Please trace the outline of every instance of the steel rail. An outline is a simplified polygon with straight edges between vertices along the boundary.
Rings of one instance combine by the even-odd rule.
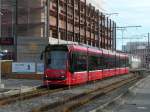
[[[85,104],[89,103],[94,100],[100,97],[110,93],[114,91],[119,88],[120,88],[125,85],[130,84],[132,83],[130,82],[135,82],[136,81],[136,77],[135,79],[131,79],[130,81],[126,81],[124,82],[123,80],[123,83],[116,83],[116,84],[111,86],[107,88],[104,88],[104,90],[102,90],[95,92],[92,94],[90,94],[84,97],[80,100],[79,98],[78,101],[73,101],[72,103],[66,104],[63,108],[63,112],[69,112],[76,109],[77,108],[78,108]],[[57,108],[56,112],[58,110]]]
[[[103,86],[98,87],[95,89],[90,90],[80,94],[72,96],[67,98],[63,98],[63,100],[60,100],[56,102],[50,104],[44,105],[38,108],[30,110],[32,111],[30,112],[40,112],[51,111],[55,112],[54,111],[58,112],[62,111],[60,112],[68,112],[73,109],[86,103],[87,103],[96,98],[104,95],[124,85],[130,83],[128,82],[134,81],[138,79],[138,77],[132,76],[132,79],[131,77],[126,79],[120,80],[104,86],[102,87]]]
[[[5,97],[1,98],[0,99],[0,107],[2,107],[2,106],[10,104],[21,100],[21,101],[31,99],[33,98],[42,96],[48,94],[53,94],[51,93],[62,91],[66,89],[66,88],[51,89],[45,89],[47,88],[43,89],[44,88],[40,89],[39,89],[28,92],[23,93],[19,94],[17,94]]]

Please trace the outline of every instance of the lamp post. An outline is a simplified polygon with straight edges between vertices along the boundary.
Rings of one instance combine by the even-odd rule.
[[[1,19],[2,14],[1,11],[1,0],[0,1],[0,39],[1,37],[1,22],[2,24]],[[0,61],[0,89],[1,87],[1,82],[2,84],[1,77],[1,58]]]
[[[119,13],[104,13],[105,15],[109,17],[113,15],[119,15]]]
[[[1,0],[0,0],[0,39],[1,37],[1,30],[2,26],[1,28],[2,17],[1,17],[3,14],[1,11],[2,7],[1,2]]]
[[[1,16],[3,15],[1,11],[2,7],[1,4],[1,0],[0,1],[0,39],[1,37]],[[4,85],[2,84],[1,77],[1,58],[0,61],[0,88],[4,88]]]
[[[1,0],[0,1],[0,39],[1,37],[1,15],[2,17],[1,8]],[[0,61],[0,89],[1,87],[1,59]]]

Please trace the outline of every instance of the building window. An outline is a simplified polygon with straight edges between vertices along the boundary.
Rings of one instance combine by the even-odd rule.
[[[58,38],[57,33],[57,31],[56,30],[52,30],[52,37],[54,38]]]

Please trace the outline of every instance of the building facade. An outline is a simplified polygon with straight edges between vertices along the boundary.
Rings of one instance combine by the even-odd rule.
[[[96,47],[112,50],[116,50],[116,23],[107,17],[101,12],[92,5],[92,3],[89,3],[85,0],[2,0],[2,14],[3,12],[1,25],[2,27],[0,41],[2,51],[6,49],[14,55],[11,56],[20,61],[24,60],[19,57],[25,55],[29,58],[31,52],[37,54],[38,54],[40,48],[41,51],[45,45],[49,43],[52,44],[59,44],[69,42],[73,42],[90,45]],[[25,49],[35,49],[27,53],[24,53]],[[34,44],[29,46],[29,43]],[[27,59],[29,62],[31,58]],[[31,56],[34,57],[34,55]]]
[[[150,68],[150,59],[148,46],[148,42],[130,42],[128,43],[122,47],[124,52],[135,55],[140,57],[141,61],[141,67],[146,68]]]

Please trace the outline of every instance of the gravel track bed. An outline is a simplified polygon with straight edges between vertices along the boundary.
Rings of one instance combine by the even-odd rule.
[[[22,101],[20,97],[20,101],[7,105],[6,105],[2,107],[0,107],[0,112],[28,112],[32,110],[34,108],[38,108],[42,106],[43,105],[53,103],[59,101],[64,99],[62,98],[67,98],[72,96],[77,95],[89,90],[89,89],[93,89],[97,87],[95,86],[102,86],[112,83],[114,81],[115,81],[126,78],[131,77],[131,73],[130,75],[124,75],[120,77],[115,77],[107,79],[100,81],[95,81],[95,83],[90,83],[83,85],[73,88],[70,88],[70,89],[58,92],[46,95],[35,98],[34,98],[27,100]]]
[[[77,108],[74,110],[72,111],[75,112],[94,112],[95,110],[95,109],[99,108],[105,104],[107,104],[107,103],[112,101],[118,97],[119,96],[126,93],[127,92],[129,87],[131,87],[131,85],[126,85],[122,87],[117,89],[112,92],[107,94],[102,97],[97,98],[97,99],[90,102],[81,106],[82,107]],[[101,112],[100,110],[99,112]]]

